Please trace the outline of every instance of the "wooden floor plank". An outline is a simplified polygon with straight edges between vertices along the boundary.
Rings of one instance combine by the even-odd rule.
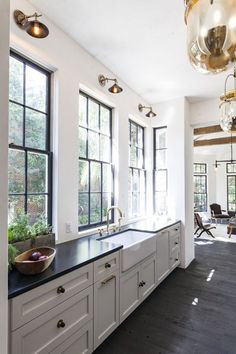
[[[196,245],[196,259],[187,270],[176,269],[153,293],[95,352],[95,354],[211,354],[236,354],[236,244],[214,241],[210,244],[202,240],[202,246]],[[210,281],[206,281],[212,269],[215,270]],[[195,307],[192,303],[195,298],[199,299]]]

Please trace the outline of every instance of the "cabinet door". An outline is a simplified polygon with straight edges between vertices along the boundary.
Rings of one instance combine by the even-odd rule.
[[[120,279],[120,322],[121,322],[131,314],[139,304],[140,302],[140,295],[141,291],[140,290],[140,268],[139,266],[125,273]]]
[[[157,265],[158,283],[159,283],[166,277],[170,269],[169,264],[169,244],[168,231],[163,231],[158,234],[157,239]]]
[[[172,251],[170,255],[170,266],[171,270],[174,270],[180,263],[180,250],[179,246],[176,246]]]
[[[93,351],[93,323],[91,320],[90,322],[77,332],[72,335],[67,339],[63,342],[63,344],[58,347],[49,354],[91,354]]]
[[[101,344],[112,332],[119,324],[119,271],[117,271],[100,281],[94,284],[94,346],[95,348]]]
[[[154,255],[147,259],[141,266],[141,271],[140,276],[142,285],[141,289],[142,295],[142,300],[149,296],[150,293],[155,289],[157,280],[157,276],[156,267],[157,269],[156,260],[156,254],[154,254]]]

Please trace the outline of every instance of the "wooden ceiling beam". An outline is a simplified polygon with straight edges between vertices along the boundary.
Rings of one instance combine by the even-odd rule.
[[[217,145],[230,144],[231,142],[231,137],[224,137],[222,138],[209,139],[203,140],[198,140],[194,141],[194,147],[208,146]],[[232,138],[232,143],[236,143],[236,136],[235,136],[233,137]]]
[[[194,135],[201,135],[214,133],[223,132],[223,131],[220,125],[212,125],[214,126],[210,126],[197,128],[194,129]]]

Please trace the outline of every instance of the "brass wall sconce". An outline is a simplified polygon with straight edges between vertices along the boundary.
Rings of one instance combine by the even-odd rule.
[[[49,32],[49,30],[46,25],[38,21],[38,18],[42,16],[41,14],[37,14],[36,12],[32,15],[26,16],[23,12],[19,10],[15,10],[14,13],[14,18],[16,23],[19,27],[27,32],[27,33],[33,37],[38,38],[44,38],[48,36]],[[30,21],[29,20],[30,18],[34,18],[34,20]]]
[[[113,85],[107,90],[110,92],[114,94],[120,93],[124,90],[118,85],[118,83],[117,79],[114,79],[108,78],[103,75],[99,75],[98,78],[99,84],[103,87],[105,86],[108,81],[112,81],[115,82],[114,85]]]
[[[144,109],[148,109],[149,110],[147,114],[146,113],[146,117],[150,118],[154,118],[156,115],[157,114],[153,112],[152,107],[148,107],[144,106],[141,104],[140,105],[139,103],[138,108],[140,112],[143,112]]]

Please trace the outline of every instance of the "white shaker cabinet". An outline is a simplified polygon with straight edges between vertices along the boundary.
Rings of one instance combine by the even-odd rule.
[[[159,284],[168,274],[170,269],[169,254],[169,242],[168,231],[164,230],[159,233],[157,237],[157,280]]]
[[[110,275],[94,284],[94,349],[98,347],[113,331],[119,324],[119,270],[118,270]]]

